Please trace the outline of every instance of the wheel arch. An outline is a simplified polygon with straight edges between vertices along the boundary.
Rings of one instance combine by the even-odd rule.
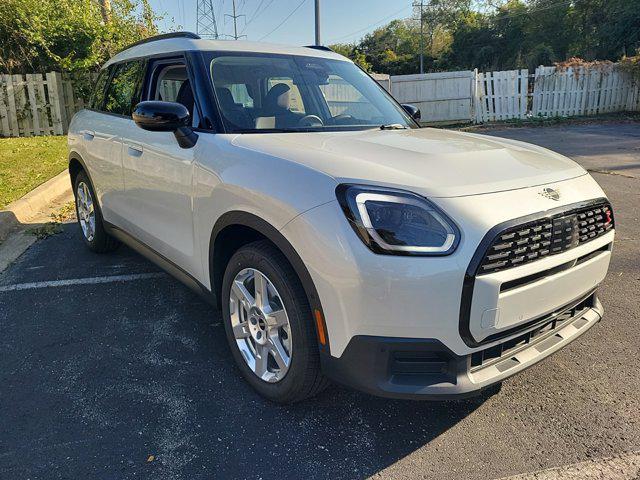
[[[309,301],[313,316],[317,339],[323,337],[325,341],[324,345],[318,340],[318,345],[322,353],[329,353],[330,347],[322,305],[316,288],[308,269],[295,249],[282,233],[276,228],[263,219],[251,213],[240,211],[231,211],[222,215],[215,224],[211,234],[209,249],[209,273],[211,285],[211,289],[215,294],[218,307],[222,308],[222,280],[226,266],[233,253],[244,245],[257,240],[266,239],[279,249],[291,265],[300,280]],[[320,313],[321,326],[317,325],[316,311]],[[319,333],[318,328],[323,328],[325,332]]]
[[[69,153],[68,160],[68,172],[69,172],[72,189],[74,188],[75,179],[80,171],[84,171],[89,178],[91,185],[95,188],[91,175],[82,157],[78,152],[73,151]]]

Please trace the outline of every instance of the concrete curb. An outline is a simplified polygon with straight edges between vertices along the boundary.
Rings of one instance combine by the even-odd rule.
[[[12,232],[18,229],[20,225],[28,222],[43,212],[52,203],[64,197],[70,197],[72,193],[68,171],[65,169],[64,171],[33,190],[21,198],[10,204],[2,210],[0,210],[0,242],[4,239]]]

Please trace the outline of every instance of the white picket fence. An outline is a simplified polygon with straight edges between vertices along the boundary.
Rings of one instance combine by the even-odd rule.
[[[634,82],[629,75],[619,71],[614,65],[603,65],[589,69],[581,68],[576,69],[570,68],[560,71],[553,67],[547,67],[541,66],[536,69],[534,81],[532,112],[532,116],[580,116],[625,111],[636,111],[640,105],[638,82]]]
[[[466,71],[397,76],[390,77],[392,95],[401,103],[412,103],[421,109],[423,123],[452,122],[470,122],[481,123],[535,117],[557,117],[580,116],[629,111],[640,111],[640,82],[636,81],[613,65],[558,71],[555,67],[538,67],[533,76],[525,69],[508,71],[490,72]]]
[[[476,73],[475,90],[473,94],[474,100],[475,123],[481,123],[518,118],[522,119],[526,118],[528,111],[528,85],[529,75],[527,69],[520,70],[480,73]]]
[[[5,74],[0,74],[0,137],[24,137],[44,135],[61,135],[66,134],[70,120],[75,112],[84,107],[83,99],[74,98],[73,87],[71,81],[63,79],[59,72],[49,72],[44,75],[40,74],[13,75]]]

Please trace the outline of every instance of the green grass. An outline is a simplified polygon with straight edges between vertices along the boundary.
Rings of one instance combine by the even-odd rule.
[[[46,137],[14,138],[0,138],[0,209],[19,198],[64,170],[67,165],[67,155],[66,136],[48,136]]]

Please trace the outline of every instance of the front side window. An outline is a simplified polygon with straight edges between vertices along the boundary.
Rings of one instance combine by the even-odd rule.
[[[186,66],[182,63],[178,64],[165,64],[159,63],[153,70],[152,82],[151,83],[153,90],[150,94],[150,99],[171,102],[179,103],[185,106],[188,110],[192,118],[192,126],[198,126],[198,112],[195,106],[195,99],[193,89],[188,74]]]
[[[128,116],[130,116],[135,106],[140,100],[140,88],[142,81],[144,70],[144,65],[143,61],[132,61],[110,67],[115,69],[107,93],[104,105],[104,109],[106,112]]]
[[[313,57],[270,54],[236,54],[216,56],[213,52],[210,56],[210,71],[218,106],[227,132],[242,133],[354,130],[393,125],[398,128],[415,128],[415,124],[398,104],[365,73],[351,62]]]
[[[185,83],[189,82],[185,66],[170,66],[162,68],[163,67],[158,68],[157,75],[157,87],[155,92],[154,99],[157,100],[172,102],[176,102],[179,97],[180,91]],[[191,88],[188,84],[186,88]]]

